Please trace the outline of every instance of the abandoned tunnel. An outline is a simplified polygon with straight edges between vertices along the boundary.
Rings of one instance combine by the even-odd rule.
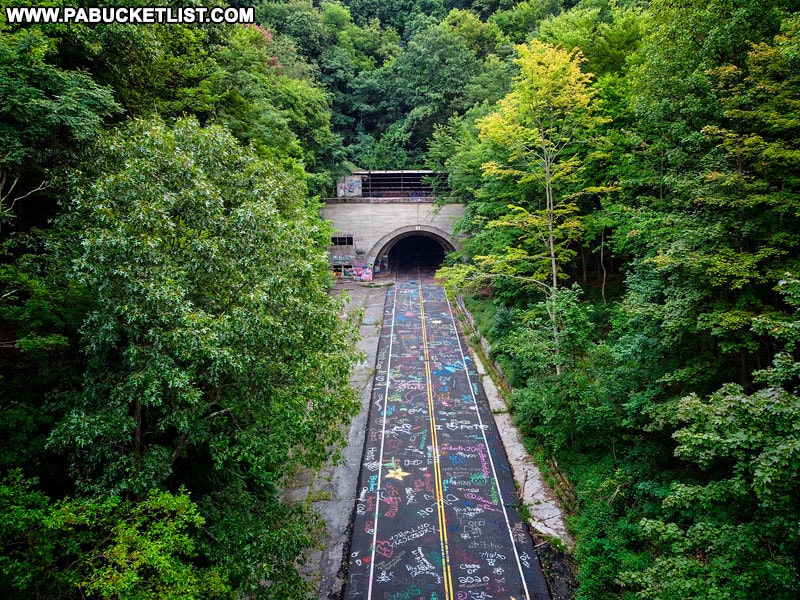
[[[436,270],[441,266],[444,260],[446,250],[443,241],[441,242],[434,238],[422,235],[410,235],[399,240],[392,246],[388,253],[388,260],[391,271],[402,272],[414,271],[418,269],[429,270]]]

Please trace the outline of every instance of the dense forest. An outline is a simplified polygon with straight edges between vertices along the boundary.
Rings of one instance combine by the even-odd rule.
[[[311,598],[299,559],[314,542],[315,517],[306,506],[282,502],[280,491],[295,471],[329,461],[358,405],[347,381],[354,330],[331,291],[326,250],[332,231],[318,216],[319,197],[332,194],[336,177],[357,168],[428,168],[447,173],[447,196],[466,204],[463,249],[450,255],[438,275],[450,290],[463,294],[514,389],[510,400],[518,426],[555,480],[571,515],[580,599],[796,598],[800,592],[800,18],[797,0],[307,0],[230,2],[254,8],[254,24],[17,24],[6,21],[5,8],[31,3],[0,0],[0,409],[0,591],[7,598]],[[196,5],[132,0],[124,5]]]

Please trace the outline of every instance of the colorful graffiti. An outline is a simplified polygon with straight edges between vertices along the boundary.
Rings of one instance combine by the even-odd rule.
[[[358,263],[352,266],[346,265],[340,267],[334,266],[333,271],[334,276],[341,279],[347,280],[367,282],[373,281],[375,273],[379,273],[380,271],[377,267],[367,266]]]
[[[345,599],[484,600],[541,600],[550,598],[528,530],[520,517],[514,483],[488,404],[442,288],[428,276],[398,278],[397,284],[387,292],[382,333],[378,351],[371,407],[356,506]]]
[[[362,195],[362,179],[360,175],[354,176],[347,176],[339,178],[337,182],[337,197],[357,197]]]

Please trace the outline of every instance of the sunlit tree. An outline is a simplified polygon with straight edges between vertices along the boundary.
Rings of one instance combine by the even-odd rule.
[[[536,40],[517,47],[519,74],[513,79],[511,92],[498,102],[495,111],[477,122],[481,141],[494,150],[495,159],[482,164],[484,176],[501,180],[525,191],[524,205],[509,206],[508,212],[487,224],[487,228],[502,228],[513,232],[514,240],[490,255],[476,256],[475,265],[459,266],[442,273],[459,281],[490,276],[518,278],[534,284],[544,291],[552,330],[553,353],[560,353],[559,335],[563,325],[558,314],[558,295],[563,264],[573,259],[576,254],[570,245],[580,238],[581,226],[573,185],[581,163],[580,149],[592,130],[605,120],[594,111],[591,76],[582,70],[583,57],[579,50],[567,51]],[[556,361],[557,374],[563,370],[560,362]]]

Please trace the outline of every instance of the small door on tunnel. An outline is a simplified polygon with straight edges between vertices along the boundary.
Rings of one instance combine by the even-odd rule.
[[[436,270],[442,265],[445,255],[444,247],[433,238],[421,235],[412,235],[398,241],[389,252],[389,262],[392,269],[398,272],[413,271],[418,269],[429,270]]]

